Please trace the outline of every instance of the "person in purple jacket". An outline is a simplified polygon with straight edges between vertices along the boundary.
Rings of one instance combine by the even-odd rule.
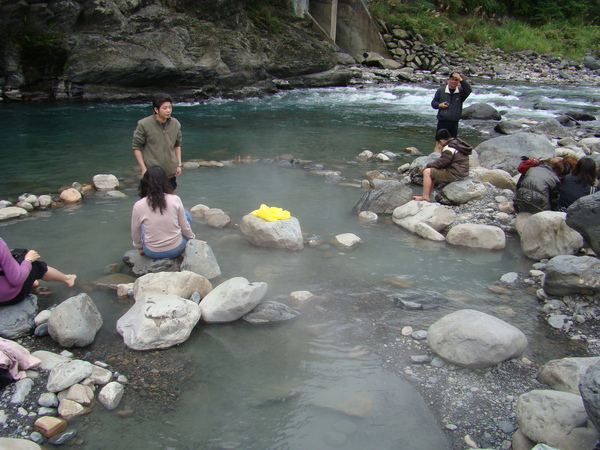
[[[34,250],[30,250],[26,253],[25,258],[20,264],[13,257],[10,250],[4,241],[0,237],[0,306],[14,305],[27,297],[33,287],[37,286],[39,278],[45,281],[57,281],[64,282],[68,287],[72,287],[75,283],[76,275],[70,274],[64,274],[56,269],[50,267],[44,262],[39,260],[40,256],[38,252]]]

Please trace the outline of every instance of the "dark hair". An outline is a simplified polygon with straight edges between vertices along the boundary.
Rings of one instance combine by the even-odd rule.
[[[161,93],[154,95],[152,103],[153,108],[160,109],[161,105],[166,102],[170,102],[172,105],[173,101],[173,100],[171,96],[165,93]]]
[[[572,173],[578,177],[580,181],[587,185],[591,186],[595,184],[597,176],[597,167],[596,163],[592,158],[584,157],[578,161]]]
[[[453,138],[452,137],[450,133],[447,129],[441,129],[437,131],[435,135],[435,139],[436,141],[445,140],[450,140]]]
[[[564,174],[564,163],[562,158],[558,157],[553,157],[541,161],[542,163],[543,164],[548,166],[552,168],[556,175],[562,178]]]
[[[145,172],[140,182],[139,189],[139,194],[141,198],[146,197],[149,205],[154,212],[158,207],[161,215],[167,206],[165,194],[173,194],[173,189],[164,170],[159,166],[150,166]]]

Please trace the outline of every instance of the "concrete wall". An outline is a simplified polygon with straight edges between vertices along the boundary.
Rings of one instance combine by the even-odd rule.
[[[317,28],[340,47],[344,51],[355,57],[361,56],[366,52],[376,52],[386,57],[390,57],[388,49],[379,33],[379,29],[362,0],[292,0],[292,4],[297,15],[310,17],[315,23]]]

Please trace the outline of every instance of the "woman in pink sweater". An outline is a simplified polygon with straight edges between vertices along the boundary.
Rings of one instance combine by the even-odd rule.
[[[58,281],[63,282],[69,287],[73,286],[77,275],[70,274],[66,275],[56,269],[48,266],[45,262],[39,261],[40,256],[36,250],[30,250],[26,253],[25,258],[21,263],[17,262],[12,255],[10,250],[4,241],[0,238],[0,306],[12,305],[21,301],[30,294],[32,287],[37,286],[37,280],[41,279],[45,281]]]
[[[140,183],[140,199],[134,204],[132,213],[131,230],[134,245],[138,250],[140,254],[153,258],[175,258],[183,253],[189,238],[194,240],[195,236],[190,226],[192,220],[190,212],[184,209],[181,199],[177,195],[173,194],[173,190],[163,169],[158,166],[150,166],[145,172]]]

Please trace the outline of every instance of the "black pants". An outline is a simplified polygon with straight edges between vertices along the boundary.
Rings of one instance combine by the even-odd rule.
[[[458,122],[455,122],[438,120],[437,129],[436,131],[439,131],[441,129],[445,129],[449,131],[451,136],[454,138],[458,137],[457,136],[458,130]]]
[[[32,288],[35,281],[42,278],[46,273],[48,269],[46,263],[42,261],[36,261],[32,263],[32,269],[29,274],[27,278],[24,282],[21,291],[13,299],[4,302],[0,302],[0,306],[7,306],[16,304],[20,302],[26,298],[30,293]]]

